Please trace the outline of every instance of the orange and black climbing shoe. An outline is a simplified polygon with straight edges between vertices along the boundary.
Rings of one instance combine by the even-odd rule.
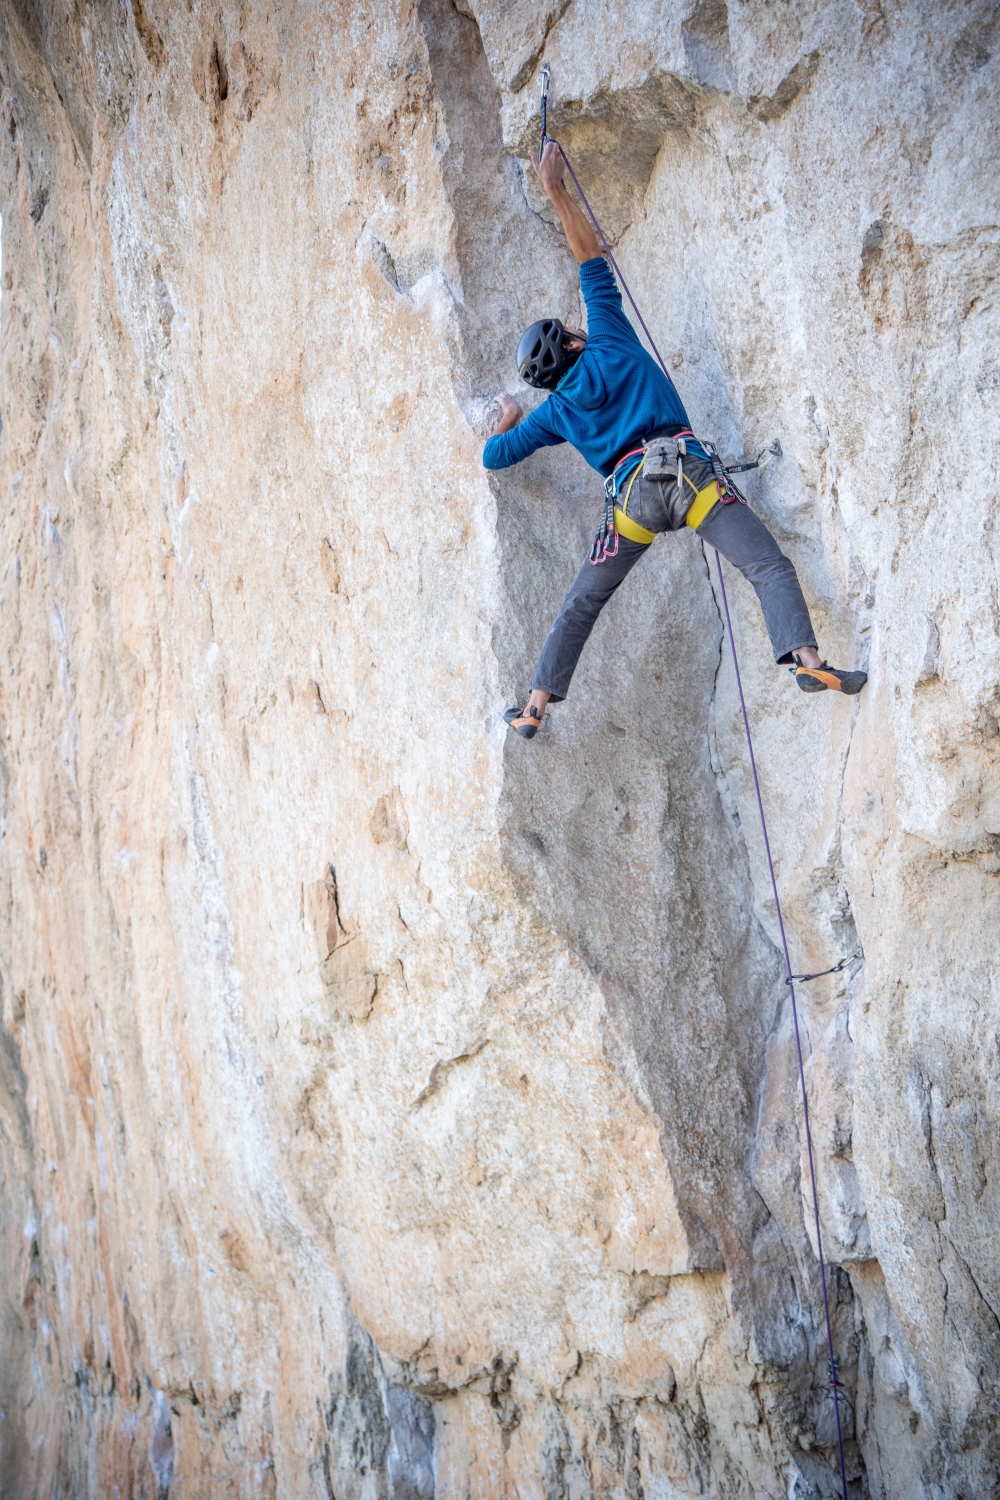
[[[795,676],[799,688],[805,692],[816,693],[828,690],[838,691],[848,695],[858,695],[867,681],[867,674],[859,671],[849,672],[833,669],[825,662],[817,668],[803,666],[796,657],[796,666],[790,669]]]
[[[527,739],[533,738],[540,727],[541,716],[538,709],[534,705],[529,705],[522,711],[515,707],[507,710],[504,714],[504,718],[508,725],[521,736]]]

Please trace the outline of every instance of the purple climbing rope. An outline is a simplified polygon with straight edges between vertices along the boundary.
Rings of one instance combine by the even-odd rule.
[[[791,963],[778,892],[762,797],[720,556],[716,549],[715,556],[728,636],[730,644],[755,791],[786,970],[786,980],[790,994],[802,1098],[804,1125],[823,1302],[831,1386],[834,1405],[840,1474],[843,1500],[849,1500],[840,1409],[840,1384],[837,1375],[827,1279],[823,1250],[817,1188],[799,1019]],[[618,279],[628,298],[656,358],[668,379],[669,373],[563,147],[558,141],[554,141]],[[539,157],[546,140],[544,116]]]
[[[839,1403],[840,1384],[837,1375],[826,1272],[824,1260],[804,1064],[797,1005],[789,952],[778,892],[746,706],[720,556],[716,549],[715,555],[724,609],[755,791],[786,969],[786,981],[790,993],[803,1106],[804,1124],[825,1320],[831,1385],[833,1395],[843,1500],[848,1500],[846,1471]]]

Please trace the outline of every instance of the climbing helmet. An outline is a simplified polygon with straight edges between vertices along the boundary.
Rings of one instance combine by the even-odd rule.
[[[527,384],[536,388],[553,390],[579,357],[579,351],[570,352],[565,347],[566,330],[560,319],[550,318],[535,322],[522,334],[517,351],[518,372]],[[569,337],[579,337],[586,343],[586,336],[573,333]]]

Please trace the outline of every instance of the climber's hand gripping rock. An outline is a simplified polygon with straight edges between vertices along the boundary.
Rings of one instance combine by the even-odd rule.
[[[523,414],[521,407],[514,397],[503,391],[497,396],[496,401],[500,408],[501,416],[499,421],[494,428],[494,433],[498,435],[508,432],[520,421]]]

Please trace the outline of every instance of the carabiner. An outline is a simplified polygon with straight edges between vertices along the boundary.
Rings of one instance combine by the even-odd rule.
[[[540,107],[541,132],[538,158],[540,163],[547,137],[547,101],[550,77],[550,65],[546,60],[542,67],[542,77]]]

